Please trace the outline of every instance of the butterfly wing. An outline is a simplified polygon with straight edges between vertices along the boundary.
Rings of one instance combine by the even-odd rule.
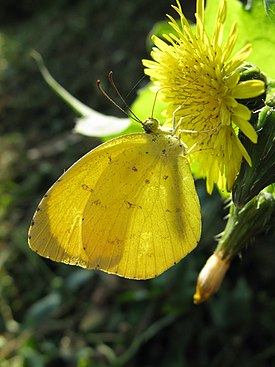
[[[96,268],[129,278],[144,279],[151,278],[158,275],[179,261],[196,246],[200,236],[200,228],[201,224],[199,203],[188,163],[182,152],[182,148],[177,140],[166,135],[144,134],[133,134],[114,139],[93,150],[72,166],[48,192],[40,204],[34,218],[34,222],[30,230],[30,246],[41,255],[56,261],[79,265],[88,268]]]

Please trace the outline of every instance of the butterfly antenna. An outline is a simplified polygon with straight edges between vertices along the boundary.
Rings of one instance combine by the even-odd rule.
[[[128,116],[128,115],[127,111],[126,111],[113,100],[105,91],[102,87],[101,85],[101,81],[99,80],[97,80],[97,86],[99,90],[103,95],[105,97],[116,107],[123,113]]]
[[[122,102],[125,107],[126,107],[129,112],[131,118],[132,118],[136,121],[142,123],[142,122],[133,112],[130,108],[126,101],[125,100],[122,96],[117,87],[114,81],[113,77],[113,73],[114,72],[110,71],[108,76],[109,78],[109,80],[116,93]],[[132,87],[132,89],[131,92],[133,89]]]
[[[129,97],[131,94],[137,87],[144,78],[146,78],[146,75],[143,75],[136,83],[127,94],[125,98],[125,99]]]
[[[152,107],[152,111],[151,115],[152,119],[154,115],[154,111],[155,107],[158,94],[161,90],[162,89],[164,88],[161,88],[156,91]]]

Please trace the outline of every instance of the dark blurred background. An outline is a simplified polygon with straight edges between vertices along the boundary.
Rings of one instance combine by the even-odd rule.
[[[275,366],[275,333],[274,246],[271,236],[262,236],[232,264],[220,292],[205,304],[196,306],[191,303],[198,273],[215,246],[214,236],[223,230],[227,212],[218,193],[208,197],[203,182],[197,182],[203,213],[203,233],[201,242],[197,249],[179,264],[156,279],[147,281],[131,281],[101,273],[54,263],[41,258],[28,249],[27,230],[33,213],[42,195],[64,170],[85,153],[98,144],[99,140],[72,134],[75,115],[45,84],[29,52],[34,49],[40,52],[53,76],[78,99],[100,112],[121,116],[119,112],[96,89],[96,80],[101,79],[105,86],[110,69],[122,94],[126,96],[143,76],[141,59],[150,57],[145,39],[156,21],[165,20],[165,13],[173,14],[169,1],[84,0],[80,1],[64,0],[32,1],[0,0],[0,247],[0,365],[4,367],[93,367],[117,366],[138,367],[184,367]],[[188,18],[193,19],[194,3],[186,0],[181,3]],[[135,100],[135,90],[126,98],[129,104]],[[139,88],[147,81],[142,78]]]

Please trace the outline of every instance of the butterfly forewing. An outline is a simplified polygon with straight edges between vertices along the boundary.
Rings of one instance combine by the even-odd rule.
[[[34,218],[34,224],[30,230],[30,246],[40,254],[54,260],[102,270],[129,278],[146,279],[158,275],[180,260],[196,246],[200,236],[200,208],[188,162],[184,156],[180,142],[176,139],[164,134],[134,134],[115,139],[104,144],[89,153],[71,167],[51,189],[42,201]]]

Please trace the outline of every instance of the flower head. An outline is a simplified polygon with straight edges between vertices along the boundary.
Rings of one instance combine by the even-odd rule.
[[[172,6],[180,16],[180,25],[169,15],[170,23],[176,34],[164,35],[165,41],[153,35],[154,48],[151,55],[153,60],[143,60],[145,72],[159,89],[163,100],[169,103],[165,113],[168,118],[168,123],[172,124],[175,133],[183,134],[184,141],[193,153],[188,155],[190,160],[199,162],[198,175],[207,178],[207,189],[210,194],[215,183],[220,189],[230,191],[239,170],[242,157],[251,165],[251,160],[246,150],[237,136],[239,129],[253,142],[257,143],[257,134],[250,123],[251,111],[239,100],[255,97],[265,92],[264,82],[257,80],[240,81],[240,67],[251,51],[251,45],[246,45],[235,55],[231,56],[237,37],[237,25],[233,24],[227,40],[223,43],[223,33],[226,17],[226,0],[221,0],[212,37],[207,36],[204,26],[204,0],[197,0],[196,21],[196,28],[194,33],[182,11],[179,1],[177,0],[177,6]]]

